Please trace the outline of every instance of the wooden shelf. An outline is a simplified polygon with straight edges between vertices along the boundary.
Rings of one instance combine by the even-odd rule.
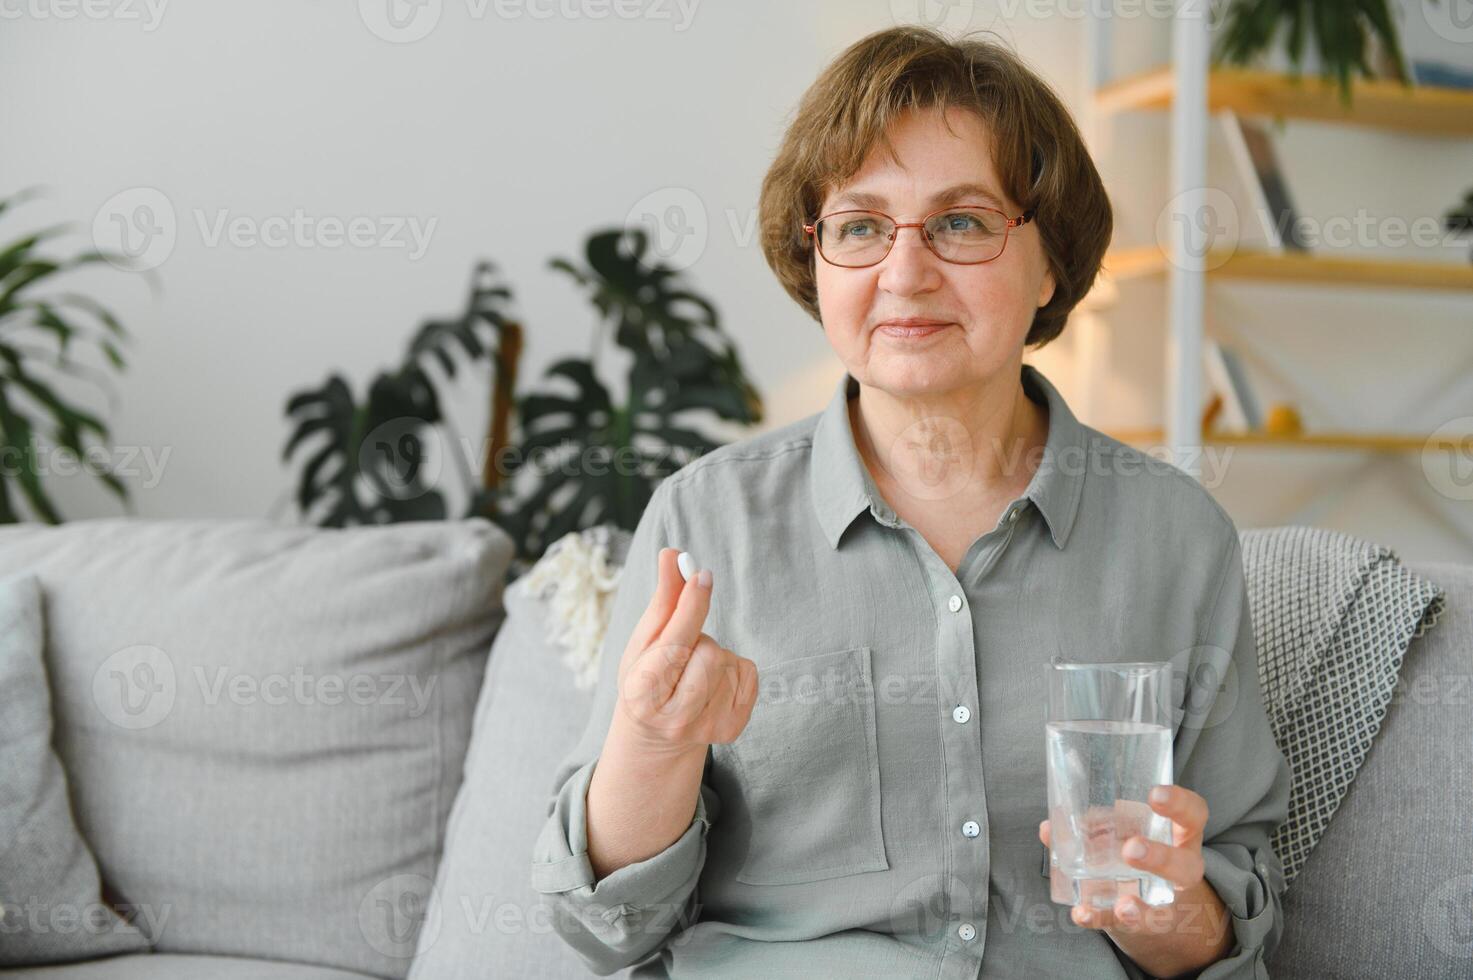
[[[1437,136],[1473,136],[1473,91],[1425,86],[1407,86],[1391,80],[1353,79],[1349,109],[1342,103],[1337,84],[1314,75],[1294,76],[1272,71],[1222,68],[1208,72],[1208,111],[1230,109],[1241,114],[1268,115],[1350,124]],[[1174,79],[1170,67],[1161,67],[1114,81],[1097,90],[1096,105],[1105,112],[1167,109],[1174,97]]]
[[[1266,433],[1213,433],[1206,434],[1202,444],[1298,449],[1317,449],[1383,452],[1388,453],[1419,452],[1429,448],[1442,451],[1473,453],[1473,433],[1458,437],[1433,439],[1429,436],[1367,433],[1306,432],[1294,435],[1278,435]],[[1162,445],[1166,436],[1160,428],[1103,430],[1115,439],[1134,445]]]
[[[1359,287],[1473,292],[1473,263],[1464,264],[1386,259],[1337,257],[1316,253],[1270,253],[1252,250],[1210,250],[1204,264],[1206,276],[1217,279],[1234,279]],[[1168,266],[1166,255],[1154,245],[1109,251],[1104,261],[1104,272],[1117,281],[1121,281],[1166,273]]]

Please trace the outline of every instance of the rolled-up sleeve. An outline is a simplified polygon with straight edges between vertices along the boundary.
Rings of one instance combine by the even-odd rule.
[[[1206,607],[1205,626],[1197,646],[1187,654],[1182,719],[1174,746],[1177,781],[1206,798],[1210,814],[1203,836],[1204,876],[1230,911],[1234,943],[1227,956],[1199,972],[1197,980],[1243,980],[1268,978],[1266,959],[1277,946],[1284,927],[1282,897],[1285,887],[1281,861],[1269,842],[1274,831],[1287,817],[1292,771],[1273,738],[1262,696],[1255,639],[1238,534],[1230,525],[1221,549],[1219,585]]]
[[[597,975],[607,975],[647,958],[693,921],[698,910],[697,885],[705,860],[707,831],[719,812],[719,799],[704,777],[692,821],[683,835],[658,854],[623,867],[596,881],[588,855],[586,793],[613,716],[618,690],[618,668],[626,643],[656,587],[658,552],[671,545],[667,510],[671,482],[668,478],[657,487],[632,536],[615,594],[601,651],[600,675],[589,721],[577,745],[555,770],[547,819],[534,846],[530,882],[548,908],[554,929]]]

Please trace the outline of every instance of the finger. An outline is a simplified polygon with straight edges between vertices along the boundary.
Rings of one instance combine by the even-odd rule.
[[[1084,928],[1097,929],[1109,929],[1115,926],[1115,916],[1112,908],[1098,908],[1084,904],[1078,904],[1071,908],[1071,919],[1075,924]]]
[[[755,703],[758,686],[758,675],[755,663],[745,658],[736,658],[736,663],[733,669],[735,673],[735,681],[732,685],[733,695],[727,714],[727,723],[721,732],[723,741],[728,742],[736,740],[745,728]]]
[[[641,651],[649,646],[664,627],[675,609],[683,581],[677,562],[679,550],[672,547],[661,548],[657,555],[657,581],[655,590],[646,608],[634,627],[632,647]]]
[[[1111,911],[1113,920],[1111,931],[1122,934],[1138,933],[1144,930],[1147,924],[1146,914],[1149,908],[1138,895],[1126,894],[1120,897]]]
[[[682,672],[665,708],[666,712],[685,711],[693,717],[708,707],[723,679],[720,675],[723,650],[711,637],[701,632],[692,648]],[[660,649],[677,652],[685,648],[672,644]]]
[[[698,641],[709,610],[712,592],[711,587],[701,587],[700,578],[710,574],[706,569],[683,584],[674,610],[655,641],[662,644],[675,644],[692,648]]]
[[[1204,798],[1186,787],[1168,784],[1154,786],[1148,797],[1148,803],[1153,811],[1169,818],[1177,825],[1176,842],[1179,845],[1194,837],[1200,837],[1206,825],[1208,814],[1208,806]]]
[[[1203,878],[1204,866],[1200,848],[1173,846],[1134,835],[1122,847],[1122,859],[1130,866],[1144,870],[1163,878],[1178,888],[1188,888],[1198,883]]]
[[[1046,846],[1051,847],[1050,836],[1050,821],[1046,819],[1039,824],[1038,833],[1040,841]]]

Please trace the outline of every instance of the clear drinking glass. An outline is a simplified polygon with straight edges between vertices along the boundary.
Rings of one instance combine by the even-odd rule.
[[[1171,820],[1152,811],[1146,801],[1151,786],[1173,782],[1171,668],[1169,663],[1071,663],[1056,658],[1047,665],[1049,706],[1046,728],[1047,783],[1050,826],[1050,889],[1053,902],[1110,908],[1122,894],[1135,894],[1150,906],[1174,902],[1174,889],[1168,881],[1125,864],[1120,852],[1125,842],[1135,834],[1171,845]]]

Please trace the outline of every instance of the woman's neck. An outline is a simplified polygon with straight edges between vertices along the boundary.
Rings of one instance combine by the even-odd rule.
[[[1020,365],[990,381],[922,397],[900,396],[861,383],[859,396],[849,401],[851,424],[861,456],[887,498],[895,490],[918,501],[950,500],[963,506],[1002,495],[1013,496],[1026,487],[1037,467],[1048,433],[1048,412],[1023,391]]]

